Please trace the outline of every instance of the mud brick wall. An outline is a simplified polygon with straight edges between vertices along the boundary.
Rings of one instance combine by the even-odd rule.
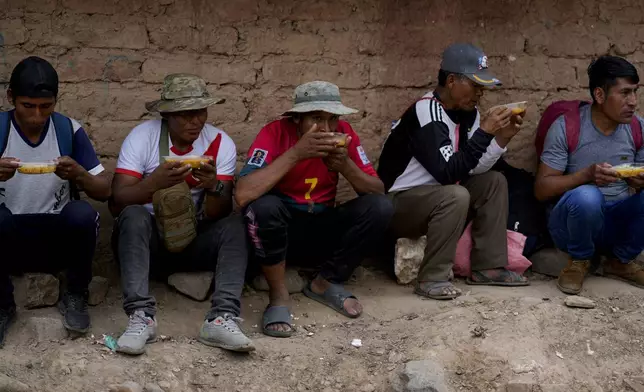
[[[346,103],[361,110],[350,118],[372,160],[376,158],[392,120],[435,83],[442,48],[454,41],[469,41],[484,47],[491,67],[505,84],[502,89],[488,93],[482,106],[519,100],[530,101],[527,127],[511,143],[507,159],[518,167],[534,170],[536,160],[532,143],[539,112],[554,99],[587,97],[586,67],[592,57],[607,53],[625,55],[644,73],[644,3],[640,0],[597,0],[575,1],[535,0],[227,0],[0,0],[0,89],[5,90],[12,67],[26,55],[39,55],[51,61],[58,69],[62,82],[58,110],[83,122],[107,167],[113,167],[123,137],[139,122],[150,117],[142,103],[158,97],[161,78],[171,72],[196,72],[209,81],[211,92],[226,98],[227,102],[210,110],[210,121],[226,130],[238,145],[240,160],[261,126],[288,108],[294,85],[315,79],[330,80],[341,87]],[[111,223],[104,212],[101,252],[107,259],[107,239]],[[9,109],[5,96],[0,97],[0,108]],[[341,197],[351,196],[345,187]]]

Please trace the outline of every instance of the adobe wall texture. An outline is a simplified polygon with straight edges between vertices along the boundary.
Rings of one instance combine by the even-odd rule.
[[[640,0],[597,0],[575,1],[537,0],[228,0],[0,0],[0,89],[5,90],[13,66],[26,55],[38,55],[49,59],[58,69],[62,83],[58,110],[83,122],[103,160],[112,168],[123,138],[138,122],[149,117],[142,103],[158,97],[161,78],[169,72],[193,72],[202,75],[210,84],[211,93],[226,97],[227,103],[210,110],[210,121],[226,130],[238,145],[240,160],[261,126],[288,108],[294,85],[315,79],[329,80],[340,86],[346,103],[361,110],[349,118],[371,157],[375,159],[392,120],[435,83],[441,50],[453,41],[470,41],[483,47],[490,59],[490,66],[504,83],[503,89],[487,93],[483,106],[517,100],[530,100],[528,125],[512,143],[506,158],[517,166],[533,170],[536,162],[532,142],[539,111],[556,98],[588,97],[585,69],[593,56],[606,53],[623,54],[644,71],[644,3]],[[2,110],[9,107],[3,95],[0,101]],[[108,229],[110,218],[102,221]]]

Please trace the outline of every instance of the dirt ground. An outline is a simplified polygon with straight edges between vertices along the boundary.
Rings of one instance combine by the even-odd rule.
[[[399,286],[378,271],[372,271],[348,287],[362,300],[366,311],[361,319],[349,320],[302,295],[293,296],[293,312],[299,332],[292,339],[276,339],[263,336],[259,327],[262,309],[267,305],[267,295],[260,292],[245,295],[243,302],[244,325],[257,346],[257,351],[249,355],[237,355],[201,345],[194,339],[209,304],[190,300],[160,284],[153,284],[153,291],[160,303],[158,318],[164,341],[149,345],[147,354],[139,357],[128,357],[113,353],[95,342],[104,334],[118,335],[126,325],[126,317],[121,310],[119,288],[112,287],[105,302],[91,309],[93,337],[44,342],[31,340],[27,320],[31,317],[60,317],[54,308],[31,310],[20,309],[18,319],[10,331],[5,348],[0,351],[0,372],[29,385],[31,391],[108,391],[110,386],[132,380],[141,384],[156,383],[168,392],[227,391],[391,391],[389,380],[406,361],[430,359],[443,366],[447,383],[453,391],[505,391],[508,383],[519,381],[536,385],[527,391],[565,391],[572,392],[629,391],[623,380],[644,374],[644,291],[621,282],[599,277],[589,277],[582,295],[597,301],[596,309],[571,309],[562,304],[566,296],[558,291],[553,279],[532,275],[532,286],[523,288],[472,287],[457,282],[466,294],[457,300],[445,302],[421,299],[413,294],[411,287]],[[361,339],[363,346],[357,349],[350,344],[353,339]]]

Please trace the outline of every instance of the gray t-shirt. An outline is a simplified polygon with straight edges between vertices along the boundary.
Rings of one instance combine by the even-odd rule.
[[[591,119],[591,105],[586,105],[580,109],[580,135],[577,147],[570,155],[568,151],[568,146],[565,129],[565,121],[564,116],[559,117],[552,125],[546,137],[541,161],[550,167],[568,174],[575,173],[592,165],[606,162],[613,166],[629,163],[644,163],[644,147],[636,152],[631,130],[629,124],[620,124],[614,133],[610,135],[606,135],[596,128]],[[620,181],[600,188],[607,201],[619,200],[628,197],[628,186],[624,181]],[[644,126],[644,120],[638,116],[639,121]]]

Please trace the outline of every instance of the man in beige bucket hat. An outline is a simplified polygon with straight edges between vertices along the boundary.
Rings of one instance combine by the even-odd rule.
[[[130,354],[142,354],[145,350],[145,344],[157,338],[156,299],[148,293],[149,270],[166,275],[176,272],[180,265],[184,271],[216,271],[212,304],[199,334],[199,340],[205,344],[235,351],[252,351],[255,347],[239,328],[240,300],[247,263],[247,246],[242,217],[231,216],[233,179],[236,166],[236,146],[225,132],[207,123],[208,107],[225,101],[209,96],[204,79],[188,74],[174,74],[165,77],[161,99],[146,104],[147,110],[161,113],[162,119],[147,121],[134,128],[124,141],[118,160],[113,186],[112,212],[118,216],[114,231],[116,255],[120,263],[125,310],[129,317],[129,325],[118,341],[118,351]],[[167,230],[170,221],[160,200],[173,200],[169,208],[177,208],[179,201],[186,204],[186,220]],[[171,240],[187,238],[175,235],[183,232],[196,233],[176,250]],[[180,197],[170,199],[170,192]],[[207,292],[198,295],[204,300]],[[183,189],[187,197],[181,198]]]
[[[378,240],[386,228],[393,211],[391,204],[384,195],[384,187],[368,159],[357,135],[346,121],[339,121],[339,116],[358,112],[342,104],[338,87],[328,82],[316,81],[301,85],[295,89],[294,105],[281,119],[270,123],[261,130],[249,150],[247,163],[241,172],[235,199],[244,208],[244,215],[256,258],[268,283],[270,303],[264,313],[262,325],[265,334],[276,337],[288,337],[294,333],[289,305],[289,292],[285,284],[286,259],[311,262],[315,261],[321,271],[304,290],[305,295],[330,307],[348,317],[355,318],[361,314],[362,307],[357,298],[343,288],[342,283],[348,279],[373,243]],[[335,200],[339,174],[343,175],[358,194],[358,198],[336,207]]]

